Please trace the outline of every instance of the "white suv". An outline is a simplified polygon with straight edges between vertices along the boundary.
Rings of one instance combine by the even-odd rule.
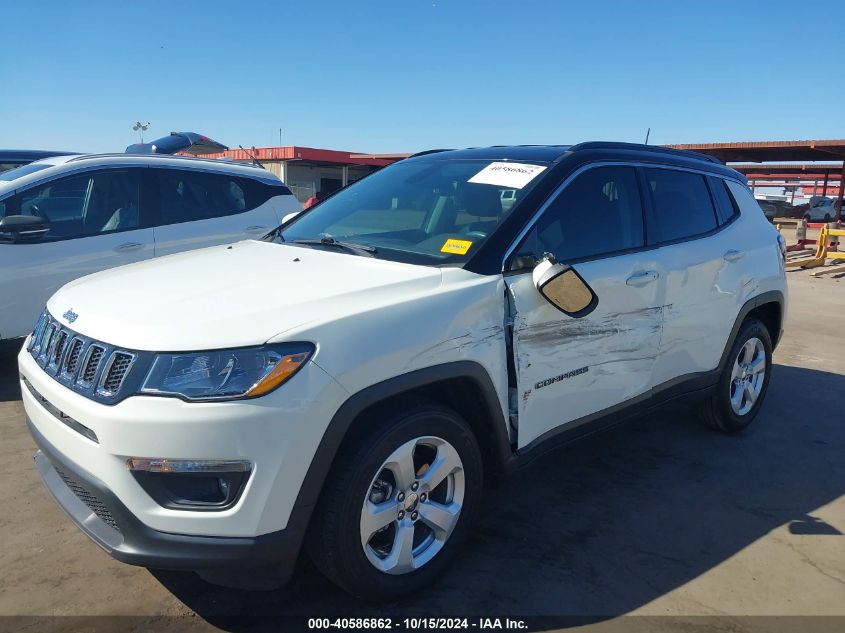
[[[0,173],[0,298],[0,340],[25,337],[49,296],[70,280],[109,268],[194,248],[226,243],[268,233],[288,214],[302,208],[277,176],[263,169],[246,165],[175,156],[114,154],[56,156]]]
[[[425,153],[397,163],[337,193],[283,225],[265,241],[246,241],[128,266],[68,284],[52,297],[19,359],[23,398],[31,432],[40,448],[34,459],[47,487],[74,522],[113,557],[131,564],[200,571],[207,578],[231,583],[234,568],[264,570],[285,581],[304,543],[321,571],[354,595],[383,601],[435,580],[460,548],[482,499],[482,484],[527,463],[546,450],[680,396],[697,396],[705,422],[726,433],[744,429],[760,412],[786,307],[783,241],[762,213],[741,174],[701,155],[640,145],[588,143],[574,146],[502,147]],[[501,190],[517,190],[515,204],[504,212]]]

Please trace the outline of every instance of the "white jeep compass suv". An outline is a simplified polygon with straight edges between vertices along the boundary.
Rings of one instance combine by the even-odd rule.
[[[74,522],[102,548],[120,561],[149,567],[194,570],[223,583],[237,570],[267,571],[286,581],[303,546],[326,575],[352,594],[384,601],[437,579],[467,537],[483,496],[482,483],[514,470],[548,449],[680,396],[698,396],[702,418],[720,432],[740,432],[758,415],[770,380],[772,351],[780,337],[787,301],[782,240],[760,210],[742,175],[703,155],[641,145],[588,143],[573,146],[501,147],[424,153],[385,168],[300,214],[266,237],[125,266],[68,283],[52,297],[18,359],[29,428],[39,447],[35,462],[49,491]],[[502,191],[516,191],[514,203],[505,211]]]

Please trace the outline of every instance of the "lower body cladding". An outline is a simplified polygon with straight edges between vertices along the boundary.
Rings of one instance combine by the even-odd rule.
[[[283,582],[294,569],[314,500],[297,504],[300,488],[330,417],[348,394],[313,362],[275,391],[259,399],[234,402],[190,403],[170,397],[131,397],[114,406],[99,404],[66,388],[45,373],[25,351],[20,354],[21,388],[29,429],[39,449],[34,458],[43,482],[63,510],[96,544],[121,562],[152,568],[199,571],[216,580],[215,573],[238,569],[261,568],[271,571],[276,582]],[[242,472],[217,471],[200,475],[129,470],[128,462],[149,466],[148,460],[191,460],[192,466],[205,460],[247,465]]]

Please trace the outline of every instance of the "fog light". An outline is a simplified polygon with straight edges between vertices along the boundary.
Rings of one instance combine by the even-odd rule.
[[[251,463],[247,461],[229,460],[207,460],[153,459],[131,458],[127,460],[127,465],[130,470],[160,473],[203,473],[226,472],[247,472],[251,470]]]
[[[129,458],[127,465],[135,479],[148,494],[163,507],[187,510],[221,510],[231,507],[236,503],[248,480],[253,466],[249,461],[233,460],[182,460],[139,458]]]

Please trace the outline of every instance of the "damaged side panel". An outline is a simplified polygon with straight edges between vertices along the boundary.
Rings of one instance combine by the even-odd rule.
[[[604,259],[575,266],[597,294],[599,302],[594,312],[580,319],[567,316],[548,303],[535,288],[530,273],[508,278],[510,308],[513,316],[512,339],[516,413],[513,426],[518,429],[517,446],[522,448],[541,435],[578,418],[600,411],[641,394],[652,386],[651,379],[660,344],[664,307],[661,286],[658,282],[645,287],[632,287],[625,284],[625,278],[643,267],[643,262],[623,262],[627,257],[614,258],[612,268]]]

